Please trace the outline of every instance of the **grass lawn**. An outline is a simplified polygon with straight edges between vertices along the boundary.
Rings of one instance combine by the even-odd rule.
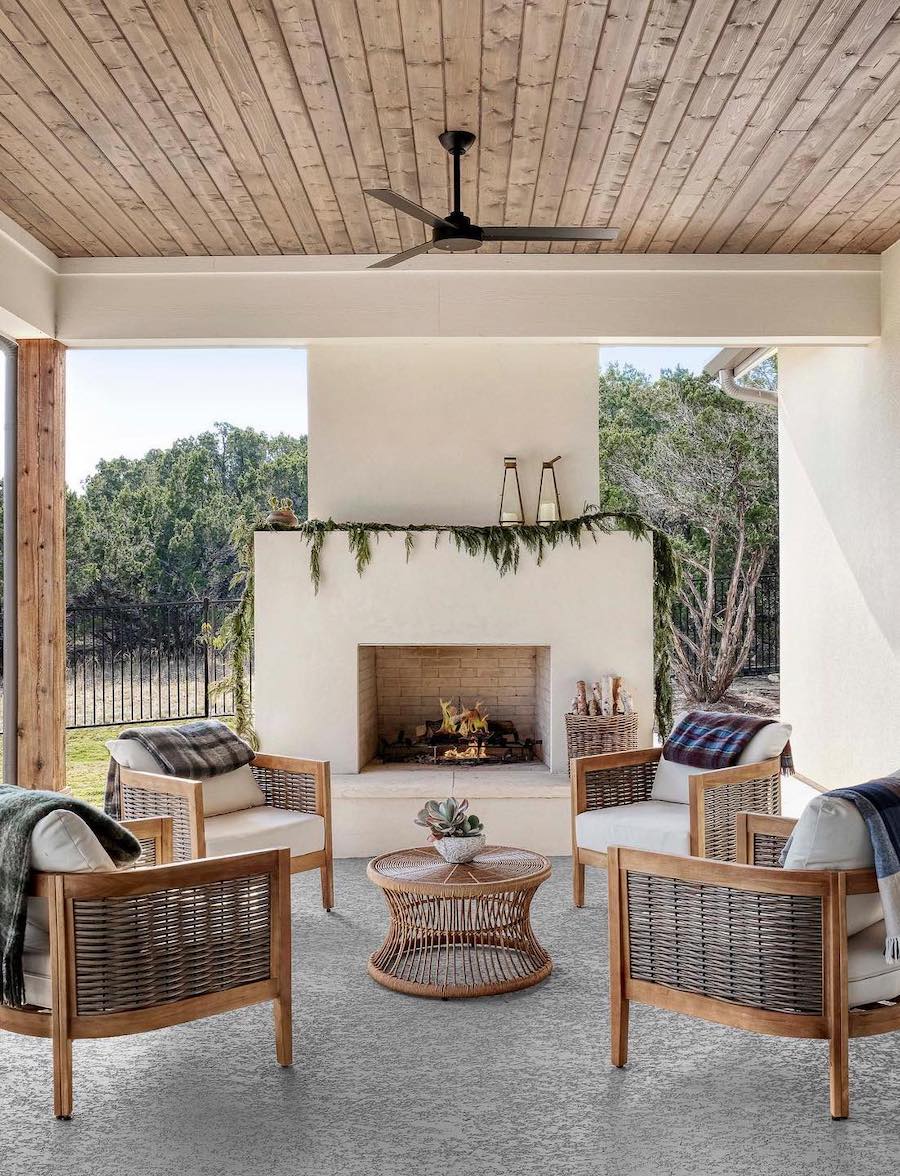
[[[66,768],[67,782],[74,795],[97,806],[102,807],[109,760],[109,754],[104,742],[116,737],[122,728],[119,724],[113,727],[67,730],[66,735]]]

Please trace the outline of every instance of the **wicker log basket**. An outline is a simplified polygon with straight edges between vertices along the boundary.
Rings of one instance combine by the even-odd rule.
[[[633,750],[637,748],[638,717],[634,712],[626,714],[617,714],[610,716],[598,716],[565,714],[568,759],[612,752]]]

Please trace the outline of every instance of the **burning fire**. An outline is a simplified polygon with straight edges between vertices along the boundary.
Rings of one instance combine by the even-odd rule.
[[[447,760],[484,760],[489,758],[487,750],[477,739],[471,739],[465,748],[461,750],[456,748],[448,748],[444,753],[443,758]]]

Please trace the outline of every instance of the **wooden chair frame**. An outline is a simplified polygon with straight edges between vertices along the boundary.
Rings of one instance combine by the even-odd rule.
[[[72,1041],[141,1033],[272,1000],[277,1058],[280,1066],[292,1065],[291,923],[290,862],[288,850],[278,849],[170,865],[172,823],[164,817],[121,822],[144,842],[148,857],[159,864],[99,873],[33,873],[31,894],[48,900],[52,1005],[50,1009],[0,1007],[0,1030],[51,1039],[53,1051],[54,1112],[57,1118],[70,1119],[73,1110]],[[213,903],[249,922],[247,895],[253,887],[255,952],[245,965],[239,954],[224,960],[202,953],[209,931],[203,919],[182,918],[179,912],[203,897],[202,913]],[[148,923],[151,911],[174,910],[171,935],[156,935],[152,952],[141,953],[134,934],[144,909]],[[100,964],[85,927],[103,932]],[[149,1000],[155,980],[166,999]],[[134,999],[129,999],[129,982],[134,977]]]
[[[329,912],[334,905],[330,762],[257,753],[250,765],[268,806],[322,816],[325,827],[325,844],[323,850],[291,857],[291,873],[319,869],[323,907]],[[172,817],[174,856],[176,860],[188,860],[207,857],[201,781],[119,768],[120,811],[125,818],[164,815]]]
[[[780,813],[781,797],[780,784],[781,774],[780,759],[773,759],[696,774],[689,776],[690,856],[729,861],[736,859],[736,816],[739,811],[759,811],[775,814]],[[652,748],[575,758],[570,761],[573,898],[576,908],[584,905],[586,866],[608,869],[607,853],[582,848],[577,845],[576,820],[579,813],[605,807],[614,807],[649,800],[662,748]]]
[[[822,1039],[828,1041],[830,1112],[835,1120],[849,1116],[849,1039],[900,1030],[900,1000],[849,1008],[846,896],[878,891],[874,871],[785,870],[771,864],[796,822],[769,814],[741,813],[735,818],[739,862],[727,863],[611,847],[608,855],[611,1063],[619,1068],[627,1063],[630,1002],[646,1004],[705,1020],[770,1035]],[[666,965],[648,963],[646,945],[662,925],[673,926],[677,917],[679,927],[660,955],[678,959],[678,970],[663,981],[647,974]],[[749,896],[750,919],[759,919],[760,934],[742,918],[724,919],[722,911],[741,908],[741,895]],[[697,892],[708,887],[705,920],[717,919],[716,935],[702,935]],[[723,973],[713,952],[727,949],[741,964]],[[658,915],[650,913],[646,894],[663,895]],[[821,952],[810,956],[808,936],[820,936]],[[736,989],[726,997],[721,990],[723,974]],[[806,992],[792,990],[804,968]],[[799,1008],[804,1000],[813,1007]]]

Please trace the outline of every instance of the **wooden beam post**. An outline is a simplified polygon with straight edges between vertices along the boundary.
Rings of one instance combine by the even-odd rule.
[[[18,725],[17,783],[24,787],[57,790],[65,787],[65,715],[66,587],[64,441],[65,394],[65,347],[55,340],[22,340],[18,346],[17,497]]]

